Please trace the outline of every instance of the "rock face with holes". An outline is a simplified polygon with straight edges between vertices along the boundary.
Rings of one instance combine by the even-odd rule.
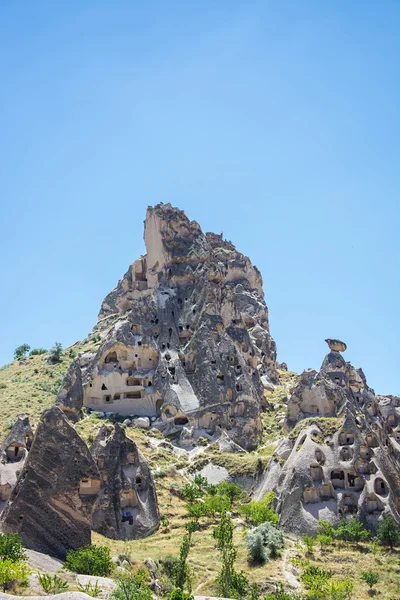
[[[343,359],[340,353],[346,345],[336,340],[326,340],[332,350],[325,358],[319,373],[310,370],[303,373],[288,402],[287,411],[287,424],[290,439],[294,445],[284,464],[276,456],[272,459],[262,485],[262,495],[271,488],[275,490],[281,527],[298,535],[317,531],[319,519],[337,523],[342,516],[355,514],[374,530],[381,515],[390,514],[400,523],[400,480],[399,476],[400,460],[400,398],[375,396],[374,391],[368,387],[364,374]],[[303,429],[301,421],[306,418]]]
[[[22,469],[29,451],[32,445],[33,435],[28,416],[24,414],[19,415],[15,424],[0,448],[0,513],[1,513],[16,483],[18,476]]]
[[[116,424],[115,428],[103,425],[90,449],[100,471],[101,481],[99,497],[92,516],[93,529],[109,538],[125,540],[143,538],[153,533],[158,528],[160,519],[156,492],[152,475],[147,462],[133,441],[126,436],[123,428]]]
[[[147,210],[144,235],[147,254],[135,261],[118,285],[104,300],[93,335],[101,336],[101,344],[95,354],[86,354],[79,357],[82,374],[83,404],[90,409],[133,417],[147,416],[153,419],[153,424],[166,434],[178,434],[184,426],[193,427],[194,439],[201,435],[212,436],[221,429],[228,431],[231,439],[246,449],[254,448],[260,440],[262,431],[260,413],[263,401],[263,391],[276,377],[276,346],[269,333],[268,313],[264,298],[261,275],[248,258],[239,253],[231,243],[214,234],[204,234],[197,223],[188,219],[184,213],[168,204],[160,204]],[[67,384],[58,402],[67,404],[69,390]]]
[[[27,548],[52,555],[63,560],[68,551],[91,543],[91,514],[100,489],[100,475],[94,460],[87,447],[58,407],[53,406],[44,411],[37,427],[31,448],[24,466],[1,517],[0,528],[3,532],[18,532]]]

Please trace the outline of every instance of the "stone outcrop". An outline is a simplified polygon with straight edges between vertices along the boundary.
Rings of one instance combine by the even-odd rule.
[[[109,538],[126,540],[146,537],[154,532],[158,527],[160,518],[155,487],[151,472],[145,459],[134,442],[126,436],[123,428],[116,424],[115,428],[103,425],[90,449],[100,471],[101,481],[99,497],[92,516],[93,529]]]
[[[261,275],[248,258],[239,253],[231,243],[214,234],[204,234],[197,223],[188,219],[184,213],[168,204],[160,204],[147,210],[144,235],[147,253],[135,261],[118,285],[104,300],[94,332],[100,335],[102,342],[96,354],[84,354],[79,357],[83,387],[83,404],[90,409],[134,417],[144,416],[152,418],[153,424],[167,435],[178,433],[185,424],[193,427],[195,436],[214,433],[218,427],[229,432],[230,439],[247,449],[254,448],[261,439],[262,428],[260,415],[264,389],[276,376],[276,346],[269,332],[268,313],[264,298]],[[72,392],[67,380],[58,401],[68,407],[69,397],[80,398],[80,390]]]
[[[22,469],[29,451],[32,445],[33,435],[28,416],[24,414],[19,415],[15,424],[0,448],[0,513],[1,513],[16,483],[18,476]]]
[[[26,547],[63,559],[68,551],[90,543],[91,539],[91,518],[93,507],[100,489],[100,475],[94,460],[85,444],[57,406],[53,406],[43,412],[36,430],[32,445],[21,473],[4,510],[0,522],[0,527],[3,532],[19,532]]]
[[[400,458],[400,399],[395,397],[377,397],[372,389],[368,387],[364,374],[342,358],[337,340],[328,340],[330,348],[335,347],[325,358],[319,373],[310,370],[303,373],[288,402],[287,411],[287,426],[289,430],[297,423],[296,428],[289,436],[294,444],[293,449],[283,456],[287,459],[283,465],[273,457],[263,482],[262,491],[275,490],[281,526],[288,531],[298,534],[316,532],[319,519],[337,523],[342,516],[355,514],[374,530],[381,514],[390,514],[400,523],[400,480],[399,476]],[[308,418],[301,429],[302,419]]]
[[[57,396],[56,403],[63,411],[70,420],[74,422],[78,421],[81,416],[81,412],[83,405],[83,393],[81,369],[78,361],[73,361],[70,366],[64,378],[62,388]]]

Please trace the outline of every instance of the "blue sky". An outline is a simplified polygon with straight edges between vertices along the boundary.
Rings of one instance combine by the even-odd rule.
[[[370,385],[378,392],[400,394],[398,379],[399,300],[400,96],[400,4],[397,0],[361,1],[282,0],[197,2],[116,0],[22,1],[0,1],[0,114],[1,280],[0,309],[1,321],[0,364],[9,362],[18,344],[49,347],[57,340],[67,345],[85,337],[95,323],[100,303],[144,248],[142,234],[146,206],[170,201],[200,223],[204,231],[224,232],[260,268],[279,358],[296,371],[319,366],[326,352],[325,337],[339,337],[349,344],[345,358],[365,370]]]

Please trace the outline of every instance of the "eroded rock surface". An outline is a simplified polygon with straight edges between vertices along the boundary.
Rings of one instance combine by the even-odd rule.
[[[93,529],[109,538],[126,540],[146,537],[154,532],[158,527],[160,518],[155,487],[151,472],[145,459],[134,442],[126,436],[123,428],[116,424],[115,428],[104,425],[100,428],[99,432],[91,448],[91,452],[96,461],[101,477],[100,493],[92,517]]]
[[[1,517],[0,526],[3,532],[19,532],[26,547],[64,560],[67,551],[91,543],[91,515],[100,487],[100,475],[94,460],[86,445],[57,406],[52,406],[43,413],[36,430],[31,449],[16,485],[13,490]]]
[[[296,424],[297,435],[289,434],[294,444],[293,450],[282,457],[287,459],[283,465],[273,457],[263,482],[262,489],[263,494],[270,489],[275,490],[282,528],[297,534],[316,532],[319,519],[337,523],[342,516],[356,515],[374,530],[381,515],[390,514],[400,523],[400,480],[399,476],[400,456],[400,398],[375,396],[374,391],[368,387],[364,373],[344,360],[338,350],[333,350],[325,357],[320,372],[310,370],[303,373],[288,402],[287,411],[287,425],[290,431]],[[338,340],[329,340],[331,347],[338,348]],[[299,427],[305,417],[304,428]]]
[[[33,435],[28,416],[24,414],[19,415],[15,424],[3,443],[0,447],[0,513],[1,513],[14,487],[25,462],[28,453],[32,445]]]
[[[276,376],[276,346],[269,332],[268,313],[264,298],[261,275],[248,258],[237,252],[233,245],[212,233],[204,234],[197,223],[188,219],[184,213],[168,204],[160,204],[147,210],[144,235],[147,253],[134,262],[118,285],[104,300],[94,332],[101,335],[102,342],[96,354],[80,356],[83,387],[83,404],[90,409],[133,417],[144,416],[157,418],[155,425],[167,435],[176,433],[185,425],[193,426],[195,437],[205,431],[213,433],[217,427],[227,431],[234,442],[248,449],[254,448],[261,439],[262,428],[260,415],[264,386]],[[67,381],[59,401],[68,406],[69,388]]]

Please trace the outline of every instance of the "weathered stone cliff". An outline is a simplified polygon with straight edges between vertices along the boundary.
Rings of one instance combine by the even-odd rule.
[[[26,547],[63,559],[68,551],[90,543],[91,539],[91,518],[93,507],[100,489],[100,475],[94,460],[85,444],[57,406],[52,406],[43,413],[36,430],[32,445],[21,473],[4,510],[0,522],[0,527],[3,532],[19,532]]]
[[[276,348],[269,332],[268,313],[264,298],[261,275],[248,258],[237,252],[232,244],[211,233],[204,234],[197,223],[188,219],[184,213],[168,204],[160,204],[147,210],[144,235],[147,253],[135,261],[118,285],[104,300],[94,332],[101,335],[102,343],[96,354],[85,354],[79,357],[83,386],[83,404],[90,409],[128,416],[146,416],[152,418],[153,424],[166,434],[178,433],[186,424],[195,437],[213,434],[219,428],[229,431],[230,438],[245,448],[254,448],[260,440],[262,431],[260,413],[263,401],[263,385],[276,376]],[[66,382],[58,401],[73,418],[79,410],[79,376],[71,372],[71,383]]]

